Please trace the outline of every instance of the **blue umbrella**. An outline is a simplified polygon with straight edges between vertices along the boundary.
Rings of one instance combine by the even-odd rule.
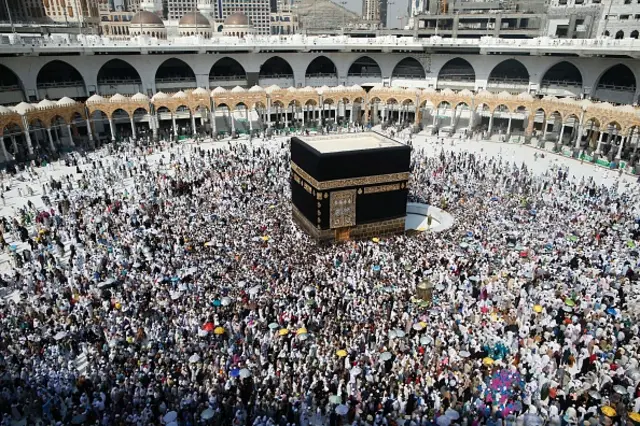
[[[239,368],[235,368],[230,371],[230,376],[233,377],[239,377],[240,373],[240,369]]]
[[[615,308],[609,308],[605,311],[609,314],[613,316],[617,315],[617,312]]]
[[[470,238],[474,236],[472,235],[474,235],[472,231],[468,231],[466,234],[466,236]]]
[[[498,197],[494,196],[493,198],[492,196],[490,200],[493,201],[498,201]]]
[[[17,245],[13,244],[10,245],[10,250],[14,252],[17,251]]]
[[[212,304],[214,307],[218,307],[221,306],[221,301],[217,299],[213,301]]]
[[[171,280],[172,282],[176,282],[180,280],[180,278],[176,276],[172,277]]]
[[[533,209],[528,212],[533,216],[535,216],[537,214],[537,210]]]
[[[374,265],[373,267],[373,271],[380,271],[380,269],[381,269],[379,265]]]

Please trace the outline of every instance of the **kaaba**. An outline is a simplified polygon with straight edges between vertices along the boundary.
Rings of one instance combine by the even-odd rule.
[[[410,172],[410,156],[412,148],[374,132],[311,137],[303,139],[296,137],[291,138],[291,174],[292,214],[294,219],[307,233],[320,242],[340,241],[404,233]]]

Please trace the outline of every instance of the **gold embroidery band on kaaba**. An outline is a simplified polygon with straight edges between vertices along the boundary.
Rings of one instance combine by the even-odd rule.
[[[409,172],[405,172],[389,174],[377,175],[325,181],[318,181],[311,176],[293,162],[291,162],[291,169],[303,179],[308,182],[317,190],[325,190],[357,186],[374,185],[409,180],[410,175]]]

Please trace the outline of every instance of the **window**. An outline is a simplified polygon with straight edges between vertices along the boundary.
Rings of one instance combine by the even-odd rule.
[[[630,15],[620,15],[619,19],[622,20],[627,20],[629,19]]]

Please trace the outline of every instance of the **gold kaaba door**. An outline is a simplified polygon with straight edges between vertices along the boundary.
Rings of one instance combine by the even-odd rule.
[[[348,241],[350,238],[350,229],[349,227],[345,227],[343,228],[339,228],[335,229],[335,240],[338,241]]]

